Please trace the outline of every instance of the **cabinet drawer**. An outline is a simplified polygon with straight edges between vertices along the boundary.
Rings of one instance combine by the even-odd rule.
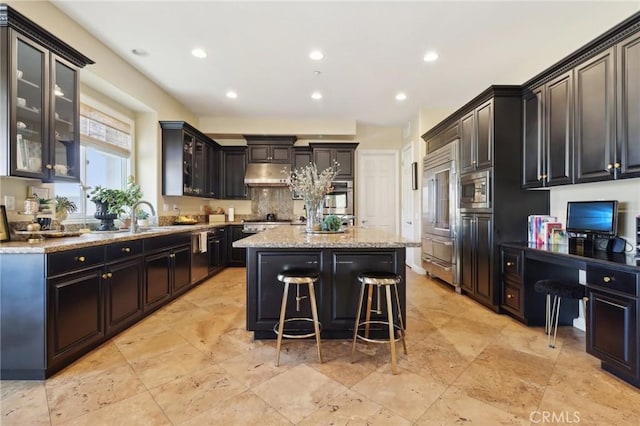
[[[106,261],[109,262],[126,258],[131,258],[141,254],[143,245],[141,240],[136,240],[119,243],[111,244],[106,247]]]
[[[522,272],[522,267],[521,269],[522,262],[523,252],[519,250],[503,249],[502,252],[502,273],[507,274],[511,274],[521,276]]]
[[[638,285],[638,277],[640,274],[601,267],[587,266],[586,273],[587,283],[590,285],[595,285],[604,288],[621,292],[633,296],[639,296]]]
[[[191,233],[180,233],[178,234],[172,234],[168,235],[149,238],[143,240],[143,244],[144,250],[147,253],[159,250],[163,250],[185,244],[191,244]]]
[[[105,257],[104,246],[97,246],[49,254],[47,257],[47,266],[48,276],[52,276],[76,270],[86,269],[86,268],[104,263]]]
[[[512,311],[516,311],[517,313],[522,314],[522,288],[518,283],[508,280],[503,280],[503,292],[502,303],[503,307],[511,308]]]

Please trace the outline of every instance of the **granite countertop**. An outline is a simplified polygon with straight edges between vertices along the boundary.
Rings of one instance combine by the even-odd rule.
[[[241,224],[241,222],[220,222],[218,223],[200,223],[192,225],[180,225],[153,227],[143,231],[133,234],[126,230],[117,232],[104,232],[96,231],[84,234],[74,237],[52,238],[46,238],[38,242],[32,243],[25,241],[13,241],[0,243],[0,254],[51,253],[79,248],[103,245],[114,243],[172,234],[177,233],[205,231],[211,228],[216,228],[234,224]]]
[[[298,226],[282,225],[261,232],[234,242],[232,247],[241,248],[387,248],[410,247],[420,247],[421,243],[417,241],[411,241],[378,228],[356,227],[348,227],[344,233],[311,234],[305,233],[304,227]]]

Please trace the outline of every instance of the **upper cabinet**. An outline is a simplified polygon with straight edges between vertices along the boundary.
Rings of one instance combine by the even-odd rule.
[[[460,172],[465,173],[487,168],[492,165],[493,118],[493,113],[492,109],[493,101],[489,100],[476,108],[460,119]]]
[[[221,159],[221,171],[220,175],[221,199],[249,199],[248,188],[244,181],[246,172],[247,158],[247,147],[243,146],[223,146],[220,153]]]
[[[525,84],[523,103],[523,167],[522,184],[525,189],[565,184],[601,181],[640,176],[640,87],[640,14],[636,14],[591,42]]]
[[[79,84],[78,69],[94,62],[5,4],[0,4],[0,127],[1,156],[0,175],[40,179],[46,181],[79,181],[80,166],[79,161]]]
[[[353,180],[355,172],[355,153],[358,143],[310,143],[309,145],[312,149],[313,157],[313,161],[316,165],[317,169],[320,171],[332,166],[334,163],[338,163],[338,172],[335,178],[337,180]]]
[[[275,163],[290,164],[292,155],[292,147],[298,137],[294,136],[254,136],[244,135],[245,139],[247,140],[248,162],[253,163]]]
[[[162,185],[163,195],[172,196],[179,196],[184,195],[211,198],[219,198],[219,180],[218,153],[220,146],[214,141],[184,121],[160,121],[162,130],[163,174],[163,181]]]
[[[524,116],[523,127],[523,188],[533,188],[572,183],[572,134],[572,100],[573,72],[568,72],[533,90],[525,90],[523,105]]]

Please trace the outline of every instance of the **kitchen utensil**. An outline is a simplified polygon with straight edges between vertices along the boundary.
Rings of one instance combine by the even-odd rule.
[[[266,215],[266,220],[271,222],[276,221],[276,215],[272,213],[270,213]]]

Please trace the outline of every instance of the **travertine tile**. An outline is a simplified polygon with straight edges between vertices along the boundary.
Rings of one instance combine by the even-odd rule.
[[[136,425],[150,425],[159,426],[171,424],[160,408],[148,393],[146,392],[108,405],[96,410],[62,423],[61,426],[104,425],[117,425],[121,424]]]
[[[470,397],[456,387],[452,386],[436,400],[434,404],[419,418],[415,425],[420,426],[446,426],[456,424],[491,425],[528,425],[530,422],[528,417],[519,417],[478,400]]]
[[[389,364],[371,374],[351,388],[353,390],[412,422],[416,421],[426,410],[446,389],[445,385],[427,382],[423,377],[402,369],[399,374],[393,375]]]
[[[96,410],[107,405],[114,403],[146,391],[144,386],[128,364],[127,366],[119,367],[89,377],[81,376],[77,378],[71,377],[66,377],[59,380],[48,380],[45,385],[52,424],[57,424]]]
[[[2,396],[0,401],[1,413],[0,423],[4,426],[45,425],[50,425],[50,420],[46,394],[44,383],[39,381],[2,381],[0,386]]]
[[[300,426],[327,425],[377,425],[400,426],[405,425],[409,426],[411,422],[361,395],[353,391],[349,390],[328,402],[325,406],[316,411],[297,424]]]
[[[276,367],[275,363],[276,359],[276,351],[275,346],[259,341],[255,343],[255,347],[236,356],[220,362],[219,365],[235,378],[248,387],[252,388],[275,376],[276,376],[292,367],[291,357],[284,353],[281,353],[280,366]]]
[[[149,390],[154,399],[162,409],[171,422],[175,424],[184,422],[208,410],[214,405],[226,400],[245,391],[246,387],[236,380],[217,364],[208,368],[197,371]]]
[[[228,426],[233,425],[249,425],[274,426],[293,425],[289,421],[252,392],[248,390],[219,403],[214,404],[210,409],[190,419],[183,423],[176,423],[180,426],[191,426],[214,425]]]
[[[339,395],[345,392],[347,388],[335,381],[305,365],[299,365],[288,370],[253,388],[253,392],[293,423],[297,423]]]
[[[102,373],[117,367],[127,366],[128,364],[126,359],[119,350],[112,340],[105,343],[56,374],[52,380],[56,382],[69,377],[73,380],[78,380],[80,376],[87,376]]]
[[[137,360],[154,356],[188,344],[187,340],[175,331],[170,330],[162,331],[155,334],[136,335],[131,337],[125,335],[117,336],[114,340],[118,348],[129,362],[133,362]]]

